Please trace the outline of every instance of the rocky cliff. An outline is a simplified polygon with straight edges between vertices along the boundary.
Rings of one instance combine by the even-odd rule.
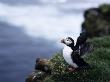
[[[84,15],[84,19],[85,19],[82,25],[82,31],[86,31],[88,33],[89,37],[100,36],[109,35],[110,33],[110,4],[104,4],[102,5],[101,5],[97,8],[91,8],[85,11]]]

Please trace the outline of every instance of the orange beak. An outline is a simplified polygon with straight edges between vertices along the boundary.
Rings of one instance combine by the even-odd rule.
[[[63,40],[62,38],[61,43],[64,43],[64,39]]]

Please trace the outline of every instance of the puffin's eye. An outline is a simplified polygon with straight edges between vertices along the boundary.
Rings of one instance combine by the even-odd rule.
[[[69,41],[68,38],[67,41]]]

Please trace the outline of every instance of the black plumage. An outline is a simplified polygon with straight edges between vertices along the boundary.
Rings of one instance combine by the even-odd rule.
[[[77,39],[76,45],[74,46],[74,50],[80,50],[78,49],[86,44],[87,36],[86,32],[82,32],[81,34],[80,32],[80,35]]]
[[[77,64],[78,66],[78,68],[85,67],[89,66],[89,64],[85,62],[83,58],[82,59],[78,52],[72,52],[71,57],[73,62]]]

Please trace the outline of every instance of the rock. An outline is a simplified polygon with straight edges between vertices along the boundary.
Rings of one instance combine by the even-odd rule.
[[[36,59],[35,70],[39,70],[44,72],[48,74],[51,74],[51,70],[49,60],[45,59],[38,58]]]
[[[100,36],[109,35],[110,33],[110,5],[108,4],[104,4],[102,5],[97,8],[91,8],[85,11],[84,16],[85,20],[82,25],[82,31],[86,31],[87,32],[89,37],[94,37],[95,36],[99,37]]]
[[[46,77],[51,74],[51,68],[49,64],[49,60],[45,59],[38,58],[36,59],[35,70],[26,78],[25,82],[43,82],[43,79],[44,81]]]
[[[38,71],[34,71],[26,78],[25,82],[43,82],[43,81],[47,75],[45,75],[47,74],[41,71],[36,70]]]

